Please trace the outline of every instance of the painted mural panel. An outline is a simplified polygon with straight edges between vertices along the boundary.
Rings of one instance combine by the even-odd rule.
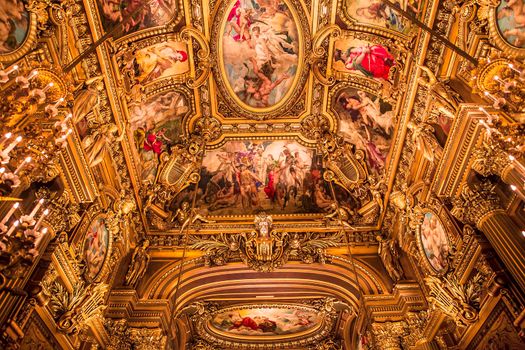
[[[366,41],[355,39],[346,39],[336,41],[334,47],[333,69],[344,72],[354,72],[370,78],[382,80],[389,80],[390,69],[395,65],[395,61],[394,57],[385,46],[378,44],[374,44]]]
[[[308,331],[319,325],[321,320],[319,315],[312,311],[289,308],[252,308],[248,309],[229,310],[222,312],[216,315],[211,322],[212,326],[220,331],[232,336],[240,335],[249,336],[270,336],[291,335]]]
[[[180,141],[181,127],[182,118],[188,113],[189,109],[188,101],[181,93],[174,91],[169,91],[152,96],[145,101],[131,107],[130,114],[130,122],[136,146],[141,158],[141,178],[144,183],[154,183],[157,173],[157,169],[160,162],[159,156],[163,151],[168,151],[170,146]]]
[[[382,2],[377,0],[370,1],[366,0],[346,0],[346,10],[348,15],[359,23],[368,24],[386,28],[401,32],[408,32],[409,26],[409,22],[407,21],[393,9]],[[404,2],[401,6],[406,10],[415,14],[419,12],[418,8],[419,4],[416,2]]]
[[[203,161],[203,166],[201,170],[200,193],[201,207],[206,207],[211,215],[247,215],[256,213],[262,210],[274,214],[318,213],[328,209],[333,202],[328,189],[322,179],[322,168],[321,157],[317,154],[315,149],[308,148],[294,141],[230,141],[217,150],[207,151]]]
[[[0,17],[0,54],[4,54],[12,52],[19,48],[22,45],[28,34],[29,28],[29,14],[25,9],[24,2],[19,0],[0,0],[0,13],[2,14]]]
[[[148,83],[154,80],[170,76],[183,74],[189,71],[190,68],[188,58],[187,47],[186,43],[174,41],[168,41],[162,43],[147,47],[136,51],[135,55],[132,56],[132,60],[127,62],[128,68],[135,68],[136,73],[135,76],[138,82],[144,84]]]
[[[147,0],[98,0],[99,9],[103,27],[108,32],[114,29],[121,24],[121,29],[116,32],[116,37],[122,36],[140,30],[164,25],[168,23],[177,15],[177,0],[155,0],[151,1]]]
[[[447,265],[446,258],[450,249],[445,229],[437,216],[431,212],[427,212],[424,217],[424,220],[421,226],[421,241],[426,256],[432,267],[437,271],[441,271],[445,269]]]
[[[94,280],[101,270],[107,255],[109,246],[109,232],[106,226],[105,221],[101,216],[92,222],[84,239],[84,257],[86,265],[85,276],[88,281]]]
[[[376,173],[380,173],[384,170],[387,156],[389,152],[392,140],[395,118],[391,105],[387,103],[380,98],[369,93],[351,87],[343,89],[336,94],[333,103],[332,101],[333,108],[339,117],[340,124],[339,131],[346,140],[354,145],[358,149],[363,150],[366,154],[366,162],[372,172]]]
[[[518,48],[525,48],[525,8],[523,0],[501,0],[501,1],[496,11],[498,29],[506,42]]]
[[[255,108],[267,108],[278,104],[286,95],[291,88],[297,72],[298,62],[299,43],[300,39],[296,22],[288,4],[284,1],[238,1],[232,2],[223,25],[222,49],[223,69],[232,92],[243,104]]]

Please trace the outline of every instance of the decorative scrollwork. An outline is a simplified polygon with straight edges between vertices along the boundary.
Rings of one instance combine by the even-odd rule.
[[[301,261],[305,263],[325,263],[327,259],[325,252],[327,248],[335,246],[343,240],[341,232],[326,237],[319,233],[293,234],[285,232],[278,232],[272,229],[272,217],[265,214],[259,214],[255,219],[255,229],[249,233],[243,233],[239,235],[225,235],[215,236],[208,240],[204,240],[199,237],[190,237],[192,244],[191,248],[205,251],[204,261],[206,266],[223,265],[238,256],[249,268],[263,272],[270,272],[283,265],[290,259]]]

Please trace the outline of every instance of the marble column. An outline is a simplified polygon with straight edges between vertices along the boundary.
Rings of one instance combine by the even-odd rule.
[[[515,222],[505,211],[501,206],[499,199],[495,192],[495,185],[489,182],[483,182],[475,185],[465,184],[462,189],[460,196],[452,200],[453,205],[452,214],[464,223],[474,225],[483,232],[502,261],[507,269],[523,291],[525,291],[525,252],[525,237],[522,235],[521,230]]]

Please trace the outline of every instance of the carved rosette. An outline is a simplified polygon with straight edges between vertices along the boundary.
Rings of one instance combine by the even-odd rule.
[[[487,181],[474,185],[464,184],[459,197],[452,199],[453,208],[451,212],[456,218],[465,223],[480,227],[484,219],[489,215],[496,211],[501,210],[500,202],[498,197],[494,190],[495,185]]]

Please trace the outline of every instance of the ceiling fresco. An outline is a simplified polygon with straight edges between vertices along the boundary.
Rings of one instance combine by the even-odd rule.
[[[245,335],[247,339],[260,336],[274,338],[285,335],[290,336],[295,336],[299,333],[303,335],[314,331],[320,326],[321,318],[314,310],[295,308],[254,308],[231,308],[227,311],[223,311],[214,316],[210,324],[210,330],[226,336],[237,338]]]
[[[134,32],[144,30],[151,28],[163,26],[171,22],[177,22],[181,16],[180,10],[181,4],[178,0],[140,1],[117,1],[97,0],[97,6],[102,24],[103,29],[107,32],[116,31],[115,37],[128,35]]]
[[[517,345],[525,329],[523,302],[525,255],[523,206],[525,175],[523,129],[525,36],[521,1],[335,0],[0,0],[0,127],[0,212],[0,304],[17,311],[9,315],[0,307],[0,347],[29,336],[22,350],[47,341],[43,347],[72,349],[275,350],[472,349],[492,341],[500,329]]]

